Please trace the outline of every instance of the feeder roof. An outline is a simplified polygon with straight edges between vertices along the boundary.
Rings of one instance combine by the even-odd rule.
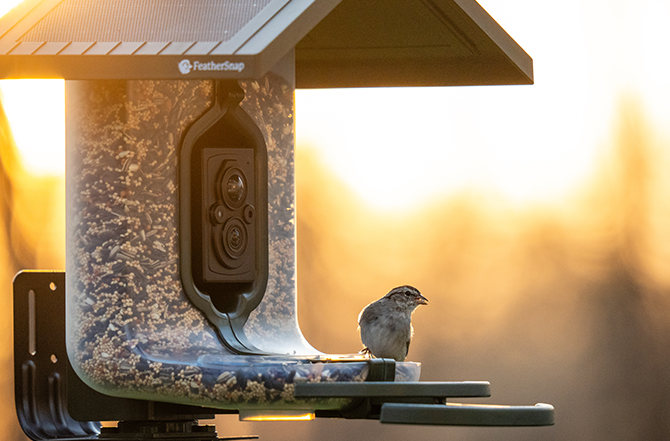
[[[533,83],[532,60],[514,40],[473,0],[37,0],[26,0],[0,19],[0,78],[132,79],[259,78],[295,48],[296,87],[301,88],[336,87],[484,85],[489,84],[529,84]]]

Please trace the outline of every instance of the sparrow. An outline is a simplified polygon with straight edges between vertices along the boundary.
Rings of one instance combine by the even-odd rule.
[[[379,358],[392,358],[400,362],[404,361],[407,355],[413,331],[411,320],[412,313],[420,305],[425,305],[429,302],[417,289],[411,286],[405,285],[393,289],[380,299],[367,305],[359,314],[358,321],[361,340],[364,346],[361,352]]]

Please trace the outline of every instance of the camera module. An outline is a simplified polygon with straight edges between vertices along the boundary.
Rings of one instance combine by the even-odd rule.
[[[256,258],[255,253],[255,216],[253,150],[234,148],[204,148],[203,153],[203,207],[209,211],[209,216],[203,216],[203,251],[204,257],[203,280],[208,283],[221,281],[236,282],[252,281],[255,275]]]

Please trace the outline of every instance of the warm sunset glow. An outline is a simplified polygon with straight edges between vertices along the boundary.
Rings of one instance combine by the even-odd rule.
[[[552,201],[574,191],[591,173],[600,146],[606,142],[613,119],[617,93],[640,95],[658,123],[666,125],[670,92],[667,80],[670,58],[661,55],[670,36],[670,28],[662,24],[670,18],[670,5],[664,1],[616,2],[606,7],[599,2],[568,2],[569,6],[558,8],[547,2],[501,2],[481,0],[481,4],[519,43],[534,59],[535,84],[531,86],[512,86],[414,89],[304,90],[297,91],[298,146],[318,151],[324,162],[330,166],[371,206],[396,209],[422,206],[436,197],[466,189],[486,190],[516,203]],[[634,32],[620,32],[630,27],[622,24],[633,21]],[[552,16],[550,21],[533,18]],[[583,14],[577,17],[573,10],[580,10]]]
[[[0,80],[0,96],[23,164],[30,173],[44,175],[62,175],[64,171],[64,147],[65,143],[64,110],[64,82],[60,80]],[[0,18],[22,1],[19,0],[0,0]]]
[[[670,38],[670,30],[660,24],[670,13],[667,3],[650,0],[633,6],[621,4],[604,11],[594,6],[584,5],[585,18],[571,25],[571,32],[564,32],[569,7],[551,13],[566,16],[547,23],[526,19],[528,6],[520,2],[480,2],[534,58],[536,84],[531,86],[400,89],[301,90],[296,92],[297,142],[299,148],[315,149],[323,159],[361,198],[374,207],[392,209],[419,207],[438,197],[469,188],[491,192],[516,203],[547,201],[562,197],[584,182],[591,170],[600,144],[606,141],[607,129],[612,121],[615,91],[627,88],[633,82],[653,113],[652,117],[662,124],[670,95],[663,71],[667,71],[668,58],[655,56],[662,48],[652,49]],[[63,171],[63,82],[58,80],[34,81],[0,81],[5,106],[24,164],[35,173],[57,174]],[[603,60],[612,44],[601,46],[602,32],[594,32],[593,24],[601,14],[611,14],[613,21],[599,25],[621,40],[615,45],[638,61],[635,65],[619,66]],[[631,15],[639,25],[635,40],[606,27]],[[541,8],[552,9],[550,4],[533,4],[532,10],[539,14]],[[6,8],[15,1],[0,3]]]
[[[262,421],[268,422],[273,421],[309,421],[314,420],[315,416],[314,412],[298,411],[292,411],[288,410],[284,411],[279,410],[269,411],[240,410],[239,415],[239,420],[248,422],[255,421],[259,422]]]
[[[21,0],[0,0],[0,17],[6,13],[10,10],[15,6],[21,2]]]
[[[36,174],[49,175],[64,174],[65,152],[64,95],[64,80],[0,80],[0,91],[4,108],[11,126],[13,135],[23,163],[29,172]]]
[[[670,7],[666,2],[650,0],[644,2],[619,2],[606,10],[590,3],[579,7],[586,13],[564,32],[570,8],[553,9],[550,4],[533,4],[530,10],[536,14],[545,13],[541,9],[552,9],[555,20],[548,23],[528,19],[529,6],[522,2],[480,2],[534,58],[536,84],[531,86],[401,89],[302,90],[297,92],[297,127],[298,147],[318,150],[323,159],[360,197],[373,206],[385,208],[419,207],[434,198],[467,188],[491,191],[511,201],[547,201],[570,192],[588,176],[600,143],[605,141],[614,106],[612,99],[616,90],[632,89],[644,99],[657,122],[663,124],[670,95],[665,74],[670,59],[656,55],[663,52],[662,43],[670,40],[670,29],[662,24],[670,14]],[[5,108],[24,162],[35,173],[57,174],[63,171],[63,82],[58,80],[32,81],[0,81]],[[619,65],[606,57],[613,46],[638,62]],[[633,37],[616,31],[614,24],[631,18],[637,31]],[[0,14],[19,2],[13,0],[0,1]],[[602,45],[604,34],[619,39]],[[603,15],[609,16],[610,21],[596,20]],[[596,21],[603,30],[594,31]]]

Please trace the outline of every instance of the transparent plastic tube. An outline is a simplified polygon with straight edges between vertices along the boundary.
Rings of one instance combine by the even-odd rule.
[[[295,381],[364,381],[369,371],[362,356],[328,357],[315,350],[303,339],[296,318],[294,165],[293,160],[293,86],[281,76],[271,73],[259,80],[240,82],[246,94],[241,106],[262,131],[268,151],[268,281],[264,297],[243,325],[244,337],[266,353],[290,355],[243,356],[233,353],[201,312],[186,298],[179,273],[178,176],[178,148],[186,129],[212,106],[214,91],[212,81],[127,81],[67,82],[67,351],[75,371],[89,386],[109,395],[231,409],[333,409],[348,405],[348,399],[295,400],[292,392]],[[410,363],[399,366],[399,380],[418,380],[419,365]]]

